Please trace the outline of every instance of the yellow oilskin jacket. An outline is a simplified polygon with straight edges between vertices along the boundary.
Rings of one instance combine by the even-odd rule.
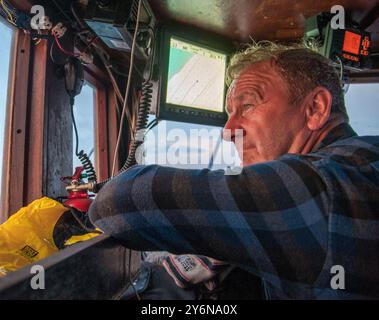
[[[71,209],[65,206],[59,202],[47,197],[44,197],[34,201],[27,206],[22,208],[4,223],[0,225],[0,277],[4,276],[10,272],[17,270],[27,265],[45,258],[55,253],[69,245],[82,241],[88,240],[99,235],[99,232],[90,233],[82,228],[72,216]]]

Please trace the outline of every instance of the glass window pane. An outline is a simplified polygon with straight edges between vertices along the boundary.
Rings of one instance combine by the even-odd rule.
[[[188,169],[199,169],[208,168],[212,156],[214,153],[212,169],[224,169],[228,166],[232,166],[239,165],[239,159],[233,143],[221,140],[222,127],[207,126],[195,124],[169,121],[162,121],[147,133],[144,144],[145,160],[145,164],[158,164],[163,166],[167,166]],[[149,116],[149,123],[156,118],[154,116]]]
[[[8,85],[9,71],[11,50],[12,44],[12,40],[13,32],[11,28],[3,22],[0,17],[0,37],[1,41],[0,50],[0,148],[3,155],[4,141],[4,134],[6,113],[7,107]],[[3,158],[1,155],[0,160],[0,183],[2,180],[2,174]]]
[[[379,94],[379,83],[374,83],[370,84],[351,84],[345,96],[345,101],[348,114],[350,118],[350,123],[354,130],[360,135],[379,135],[379,108],[378,104]]]
[[[221,135],[222,128],[168,121],[161,121],[158,125],[148,132],[145,139],[145,164],[157,164],[167,166],[183,168],[207,168],[213,152],[216,150],[214,157],[214,163],[211,169],[225,169],[228,165],[236,165],[238,156],[233,143],[224,141],[217,145],[217,137]],[[347,111],[350,118],[350,123],[356,132],[360,135],[379,135],[379,108],[376,102],[379,97],[379,83],[371,84],[351,84],[345,97]],[[194,136],[190,134],[193,129],[202,130],[206,130]],[[149,116],[149,122],[155,119],[155,116]],[[178,129],[183,132],[176,131]],[[196,138],[200,136],[200,140]]]
[[[86,82],[84,86],[83,86],[81,94],[77,96],[75,100],[74,113],[75,118],[78,130],[79,144],[78,151],[84,150],[90,158],[95,167],[95,128],[94,123],[95,89]],[[73,168],[78,166],[82,166],[79,160],[75,154],[75,136],[73,136]]]

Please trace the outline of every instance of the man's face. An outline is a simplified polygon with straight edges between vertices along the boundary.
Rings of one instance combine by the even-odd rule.
[[[273,160],[288,152],[291,146],[305,125],[305,116],[299,106],[291,105],[288,87],[285,81],[279,74],[272,61],[263,61],[249,66],[242,71],[240,75],[232,84],[227,97],[227,110],[229,117],[224,129],[224,138],[228,140],[226,130],[231,130],[231,138],[235,142],[239,154],[245,166],[261,162]],[[243,147],[234,140],[235,129],[243,129]]]

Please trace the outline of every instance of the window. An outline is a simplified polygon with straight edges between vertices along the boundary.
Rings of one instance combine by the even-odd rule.
[[[0,143],[1,153],[4,154],[4,136],[6,113],[7,107],[8,85],[10,59],[12,44],[13,33],[12,29],[3,22],[0,17],[0,37],[1,41],[0,50]],[[0,183],[2,180],[3,155],[0,158]]]
[[[350,118],[350,123],[354,130],[360,135],[379,135],[379,107],[377,102],[379,98],[379,83],[371,83],[367,84],[351,84],[348,89],[348,91],[345,96],[345,99],[347,111]]]
[[[74,114],[78,131],[78,136],[79,140],[78,151],[84,150],[84,151],[90,158],[94,166],[96,165],[95,162],[95,127],[94,123],[95,101],[95,95],[96,91],[87,81],[82,89],[82,93],[75,98]],[[75,136],[73,136],[73,168],[83,165],[81,163],[75,154]]]
[[[235,166],[240,164],[234,143],[221,140],[222,127],[207,126],[194,124],[169,121],[161,121],[157,126],[147,132],[144,145],[145,159],[145,164],[156,164],[173,167],[188,169],[199,169],[208,168],[213,155],[213,164],[210,169],[224,169],[228,166]],[[155,119],[155,116],[149,116],[149,123]]]
[[[162,121],[147,133],[144,144],[145,156],[145,164],[157,164],[161,165],[181,168],[196,169],[207,168],[214,152],[214,161],[212,169],[224,169],[230,165],[235,165],[239,159],[233,143],[220,140],[222,128],[169,121]],[[354,130],[360,135],[379,135],[379,108],[377,104],[379,97],[379,83],[372,83],[370,84],[351,84],[345,97],[347,111],[350,118],[350,123]],[[155,119],[155,116],[149,116],[149,123]],[[192,135],[191,130],[199,130],[196,134]]]

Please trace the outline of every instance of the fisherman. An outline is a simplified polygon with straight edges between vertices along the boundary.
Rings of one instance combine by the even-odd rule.
[[[243,144],[235,144],[243,162],[243,171],[237,175],[225,175],[222,170],[184,170],[154,165],[133,167],[107,184],[98,195],[90,210],[91,221],[106,233],[118,239],[129,248],[142,251],[170,251],[162,260],[162,278],[174,290],[168,279],[174,279],[176,287],[212,281],[230,266],[244,270],[263,280],[266,298],[281,299],[354,299],[379,297],[379,218],[378,214],[379,184],[379,136],[358,136],[350,126],[344,102],[344,94],[338,74],[330,61],[312,49],[299,45],[281,45],[265,41],[253,44],[232,58],[227,72],[231,80],[227,97],[227,110],[229,117],[224,130],[226,138],[235,142],[237,129],[243,131]],[[191,276],[191,268],[196,269],[200,263],[209,276],[199,279]],[[341,272],[339,281],[333,282],[336,265]]]

